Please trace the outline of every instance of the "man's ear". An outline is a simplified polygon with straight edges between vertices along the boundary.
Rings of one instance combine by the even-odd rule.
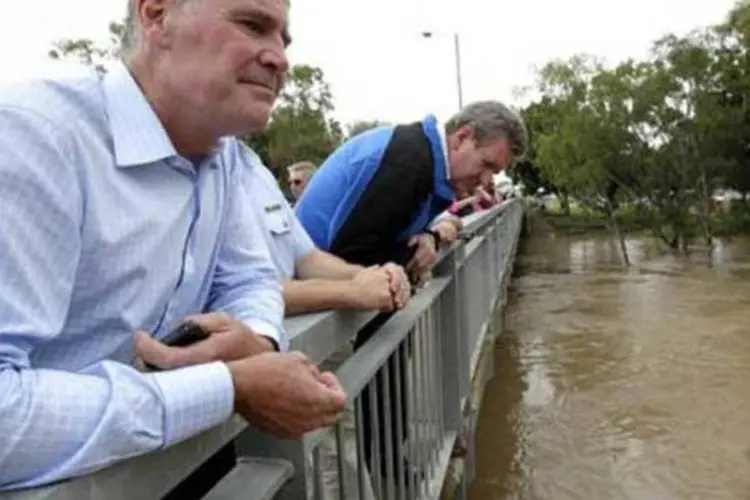
[[[171,37],[169,28],[170,14],[177,9],[174,0],[137,0],[137,15],[142,28],[142,32],[143,36],[160,46],[169,46]]]
[[[469,125],[463,125],[456,130],[450,137],[449,147],[452,149],[458,149],[464,142],[473,138],[473,128]]]

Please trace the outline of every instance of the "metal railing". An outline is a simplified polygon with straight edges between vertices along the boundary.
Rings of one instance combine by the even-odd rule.
[[[335,427],[310,433],[300,440],[289,441],[277,440],[250,427],[240,417],[166,450],[129,460],[92,475],[42,488],[0,494],[0,500],[26,500],[145,499],[162,497],[231,440],[235,440],[239,458],[237,466],[205,497],[209,499],[294,500],[306,499],[387,500],[435,499],[439,497],[457,435],[466,432],[470,449],[464,465],[464,480],[456,495],[463,499],[474,470],[473,440],[477,409],[470,396],[470,387],[498,302],[504,300],[523,220],[523,202],[511,200],[489,210],[466,218],[461,240],[442,253],[430,281],[413,298],[407,307],[386,320],[367,343],[342,357],[357,332],[378,316],[372,312],[325,312],[288,318],[286,323],[294,348],[305,352],[318,364],[338,358],[337,374],[349,397],[347,412]]]

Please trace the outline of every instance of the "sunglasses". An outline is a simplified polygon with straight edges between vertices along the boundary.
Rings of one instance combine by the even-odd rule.
[[[292,185],[297,186],[302,184],[302,181],[298,179],[293,179],[289,181],[289,184]]]

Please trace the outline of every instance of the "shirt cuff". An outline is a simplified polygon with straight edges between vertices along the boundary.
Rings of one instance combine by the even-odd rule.
[[[162,395],[165,413],[165,437],[164,448],[185,440],[226,421],[232,416],[234,405],[234,384],[228,367],[220,361],[151,374]]]
[[[286,352],[289,348],[289,343],[285,332],[281,332],[274,326],[266,321],[258,320],[247,320],[243,323],[256,334],[266,337],[275,342],[280,352]]]

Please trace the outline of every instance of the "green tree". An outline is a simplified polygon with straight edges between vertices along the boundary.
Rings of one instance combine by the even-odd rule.
[[[536,148],[537,142],[537,135],[542,136],[550,132],[555,125],[558,119],[555,108],[556,103],[545,95],[538,102],[534,102],[519,112],[527,127],[530,145],[526,157],[522,160],[514,163],[508,172],[514,183],[523,185],[525,194],[537,194],[540,189],[547,193],[555,193],[561,201],[564,212],[569,214],[570,210],[567,193],[551,183],[542,171],[539,165],[538,153]]]
[[[669,35],[655,42],[651,57],[644,61],[628,61],[608,69],[591,56],[577,56],[565,61],[553,61],[540,70],[536,90],[542,97],[521,111],[531,132],[531,165],[525,165],[524,176],[548,183],[589,209],[607,215],[616,233],[617,217],[622,205],[633,207],[651,220],[654,234],[673,248],[687,251],[689,243],[699,234],[710,247],[714,230],[713,195],[720,188],[736,189],[745,195],[750,192],[750,169],[748,163],[750,134],[750,2],[741,2],[721,25],[692,32],[684,36]]]
[[[320,164],[340,143],[343,136],[340,124],[331,116],[334,109],[332,92],[320,68],[306,65],[297,65],[292,68],[287,79],[287,84],[280,95],[269,124],[265,131],[247,138],[246,142],[255,149],[267,164],[283,176],[283,167],[295,162],[305,160]]]
[[[590,57],[577,56],[567,61],[558,61],[546,65],[539,73],[539,88],[546,95],[545,114],[540,123],[536,121],[537,130],[532,130],[532,147],[543,175],[554,185],[572,197],[587,210],[606,216],[613,232],[619,241],[624,264],[629,266],[629,258],[617,217],[620,201],[616,187],[625,186],[626,173],[632,163],[632,134],[621,124],[628,119],[627,101],[628,95],[624,86],[620,84],[620,74],[604,72],[599,62]]]
[[[750,2],[741,2],[728,14],[726,22],[716,27],[715,58],[713,72],[715,76],[716,88],[714,92],[715,103],[723,112],[723,119],[720,125],[725,134],[722,145],[726,154],[726,168],[721,180],[722,186],[735,189],[742,194],[744,208],[747,209],[747,196],[750,191],[750,169],[748,165],[750,158],[750,92]]]
[[[53,48],[49,52],[49,57],[56,60],[65,59],[73,59],[77,60],[83,64],[95,68],[100,74],[106,71],[105,66],[106,62],[118,57],[122,38],[124,31],[124,23],[111,22],[108,28],[109,34],[109,40],[104,46],[100,46],[91,40],[83,38],[59,40],[53,44]]]
[[[347,138],[351,138],[364,132],[368,130],[374,129],[388,124],[387,122],[376,120],[360,120],[352,123],[347,127],[348,131]]]

